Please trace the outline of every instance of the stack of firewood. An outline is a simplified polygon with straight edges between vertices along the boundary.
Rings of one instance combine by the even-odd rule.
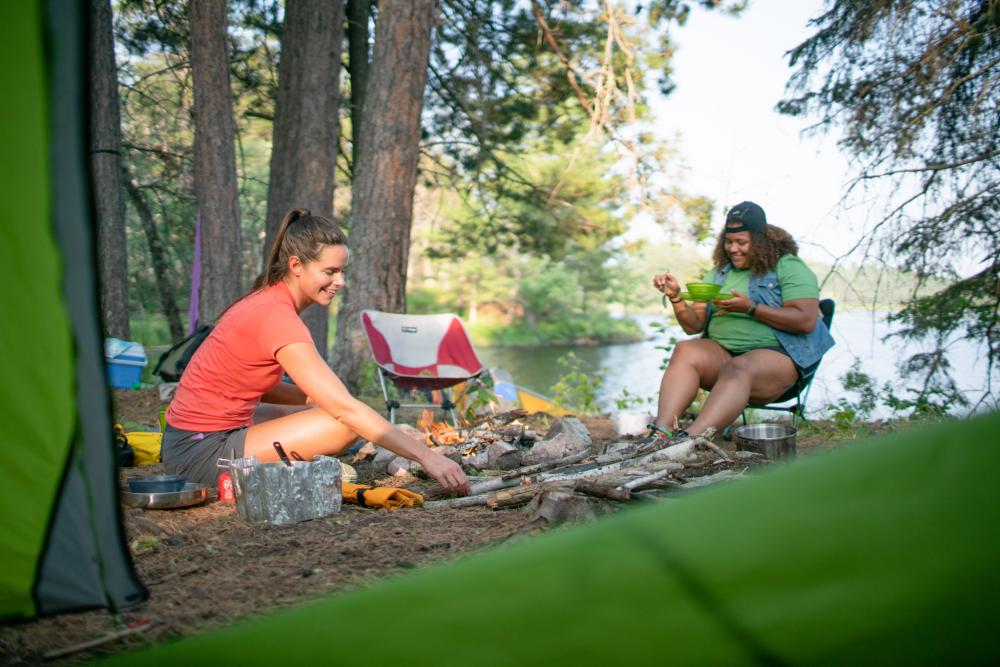
[[[563,512],[565,505],[578,504],[589,508],[586,512],[595,513],[594,499],[620,501],[643,497],[643,490],[686,487],[705,484],[688,479],[707,467],[716,464],[734,464],[734,456],[743,459],[759,458],[754,453],[740,452],[731,455],[712,443],[707,435],[671,441],[662,439],[647,443],[640,441],[625,441],[611,444],[604,453],[596,454],[588,449],[557,460],[533,464],[473,482],[468,496],[448,499],[441,488],[432,489],[428,494],[427,508],[450,508],[485,506],[495,509],[519,507],[533,503],[536,509],[555,502],[557,512]],[[710,481],[730,479],[743,474],[725,469]]]

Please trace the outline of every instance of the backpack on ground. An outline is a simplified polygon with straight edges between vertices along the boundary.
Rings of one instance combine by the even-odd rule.
[[[153,371],[154,374],[159,376],[166,382],[177,382],[197,349],[214,328],[210,323],[198,326],[193,333],[171,347],[161,355]]]

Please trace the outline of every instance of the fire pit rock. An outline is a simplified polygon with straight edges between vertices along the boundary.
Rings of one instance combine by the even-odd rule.
[[[380,447],[376,447],[376,452],[374,457],[372,460],[372,470],[373,474],[380,475],[386,473],[389,465],[397,456],[395,453]]]
[[[484,448],[476,451],[470,456],[463,459],[462,464],[463,466],[480,470],[487,469],[489,466],[489,458],[488,453]]]
[[[387,463],[386,471],[389,475],[396,476],[400,476],[416,472],[415,468],[419,465],[403,457],[396,456]]]
[[[578,419],[574,417],[566,417],[555,422],[546,434],[545,438],[537,443],[525,454],[523,463],[529,465],[552,461],[584,452],[592,446],[592,439],[586,426]]]
[[[522,465],[523,454],[521,450],[515,446],[505,442],[497,442],[489,445],[486,451],[489,468],[497,470],[512,470],[518,468]]]

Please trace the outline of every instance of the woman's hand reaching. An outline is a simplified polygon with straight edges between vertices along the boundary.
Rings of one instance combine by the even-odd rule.
[[[469,491],[469,480],[460,465],[436,452],[430,451],[420,462],[425,471],[437,480],[445,490],[461,495],[466,495]]]
[[[653,276],[653,284],[654,288],[666,295],[668,299],[675,300],[680,292],[680,286],[678,281],[674,275],[668,272]]]

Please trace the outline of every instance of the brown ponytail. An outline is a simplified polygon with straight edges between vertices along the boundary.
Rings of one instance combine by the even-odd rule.
[[[287,213],[280,226],[263,271],[254,281],[251,292],[276,284],[284,278],[288,271],[288,262],[291,256],[297,256],[304,263],[317,260],[322,249],[327,246],[348,244],[346,237],[338,225],[326,218],[313,215],[309,210],[296,208]]]
[[[291,256],[297,256],[304,263],[317,260],[324,247],[334,245],[347,245],[347,238],[338,225],[329,219],[314,215],[307,209],[296,208],[291,210],[285,215],[268,256],[263,272],[256,277],[250,290],[227,307],[219,317],[244,298],[266,287],[274,286],[288,274],[288,262]]]

